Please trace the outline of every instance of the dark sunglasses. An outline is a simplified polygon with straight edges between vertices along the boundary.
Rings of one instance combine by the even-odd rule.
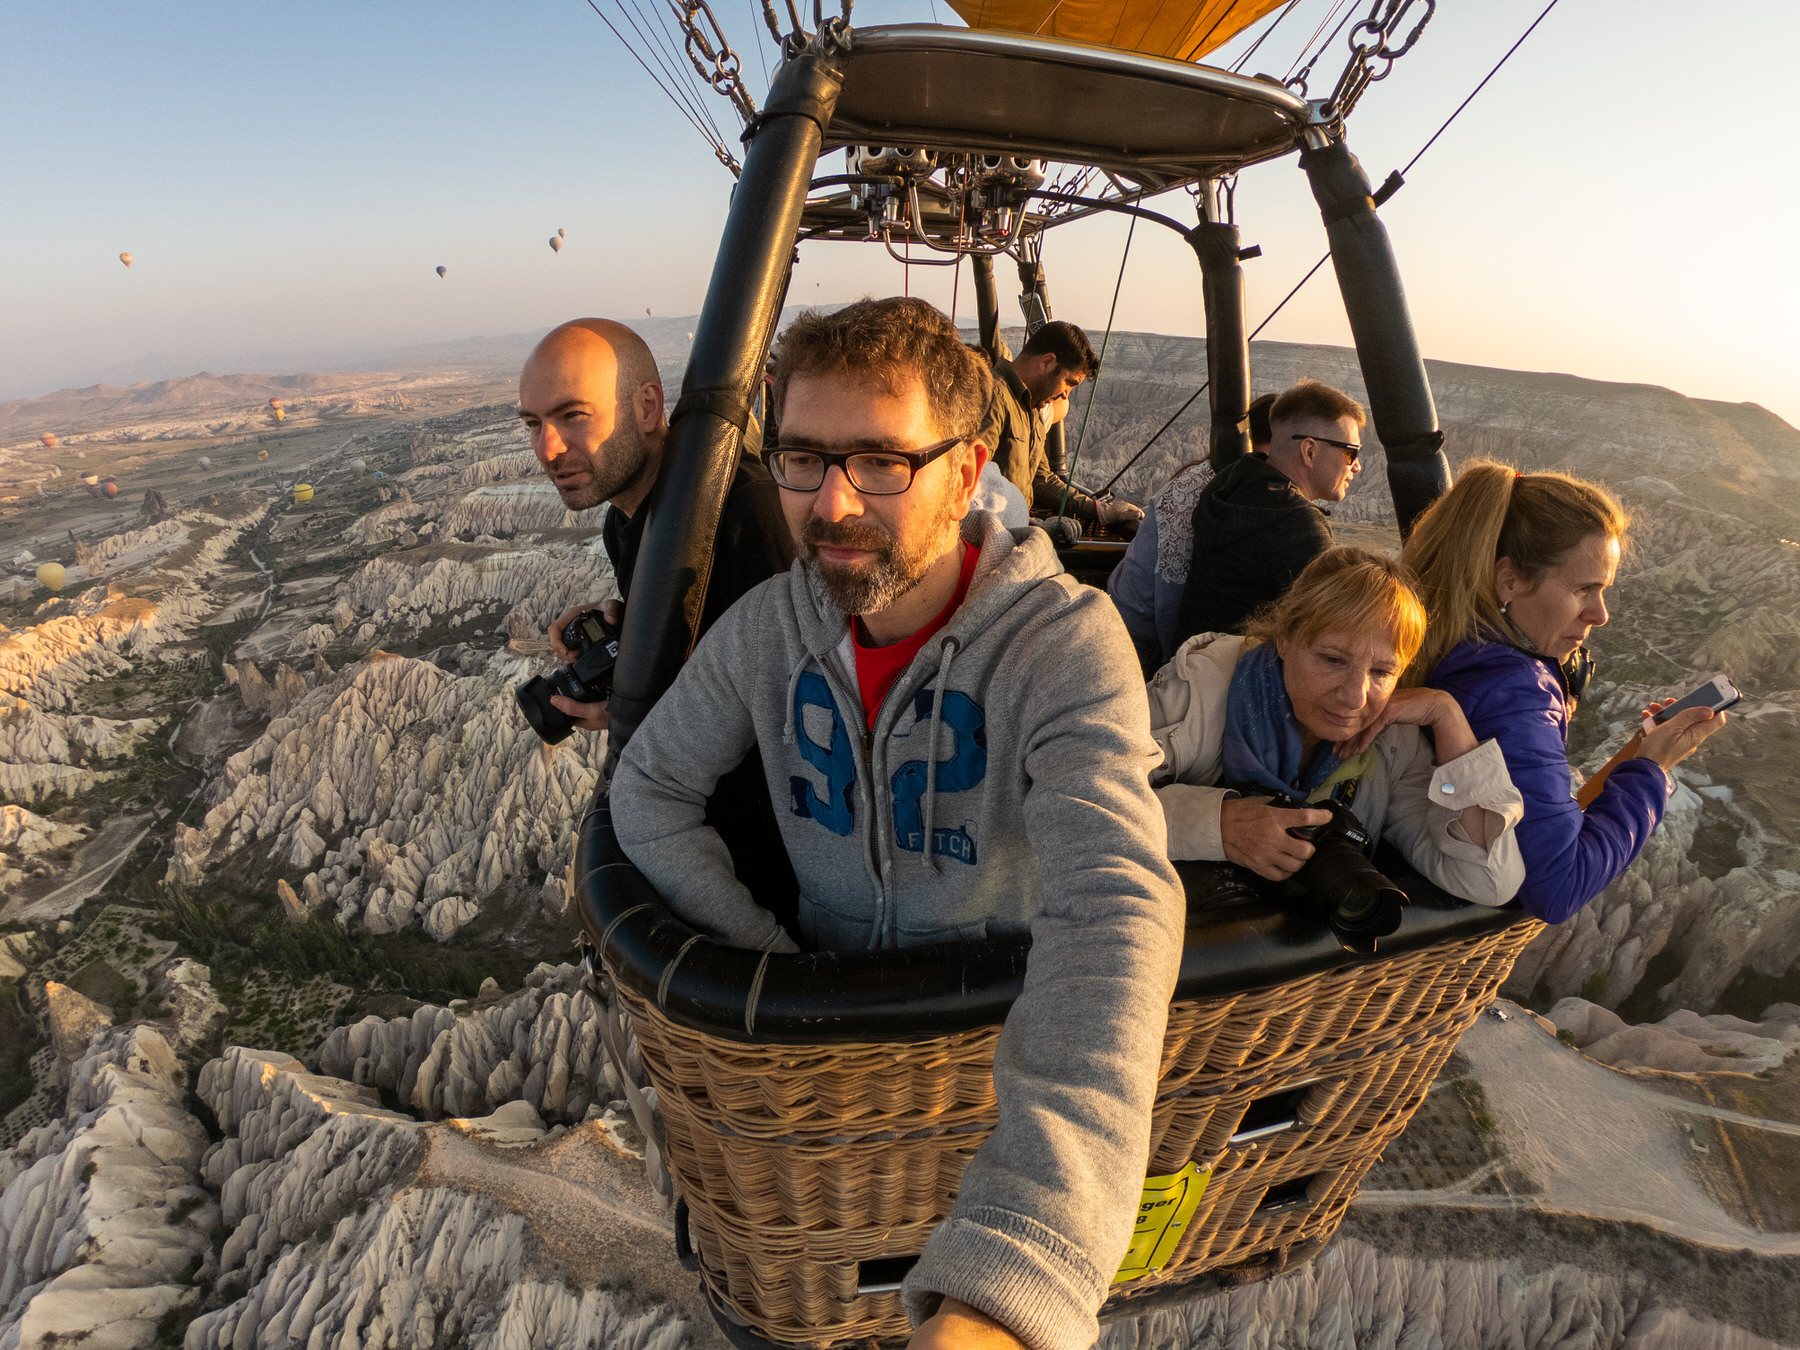
[[[918,470],[963,442],[966,436],[955,436],[915,451],[877,450],[835,452],[802,447],[778,446],[765,456],[768,469],[779,487],[796,492],[814,492],[821,488],[829,468],[840,467],[856,491],[870,495],[895,495],[908,491]]]
[[[1355,463],[1358,459],[1362,447],[1358,444],[1349,443],[1315,435],[1296,434],[1291,435],[1291,439],[1296,441],[1313,440],[1338,448],[1346,453],[1350,462]]]

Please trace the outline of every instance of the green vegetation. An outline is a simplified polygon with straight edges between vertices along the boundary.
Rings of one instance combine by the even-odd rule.
[[[1478,1080],[1472,1077],[1459,1077],[1454,1080],[1455,1091],[1468,1109],[1475,1128],[1483,1135],[1491,1134],[1495,1128],[1495,1121],[1488,1107],[1484,1089]]]
[[[1596,971],[1584,980],[1580,989],[1580,997],[1591,1003],[1603,1004],[1607,993],[1608,977],[1605,971]]]
[[[16,980],[0,980],[0,1117],[4,1117],[32,1095],[33,1079],[29,1064],[31,1058],[47,1041],[36,1018],[22,1003],[20,982]]]

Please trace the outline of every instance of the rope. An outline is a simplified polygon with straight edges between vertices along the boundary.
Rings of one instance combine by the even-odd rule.
[[[1430,137],[1399,173],[1402,178],[1412,169],[1515,53],[1560,1],[1550,0],[1545,8],[1469,94]],[[1109,491],[1130,467],[1162,437],[1210,385],[1208,380],[1189,397],[1150,439],[1127,461],[1101,491]],[[1330,259],[1328,250],[1255,328],[1246,341],[1253,341]]]
[[[1285,18],[1297,8],[1301,0],[1290,0],[1289,4],[1285,6],[1250,47],[1246,50],[1230,68],[1232,73],[1239,72],[1267,37],[1272,34]]]
[[[1107,324],[1099,357],[1100,368],[1089,383],[1090,390],[1076,447],[1068,465],[1064,489],[1058,512],[1059,517],[1066,516],[1081,453],[1105,358],[1124,276],[1135,231],[1137,216],[1131,216]]]

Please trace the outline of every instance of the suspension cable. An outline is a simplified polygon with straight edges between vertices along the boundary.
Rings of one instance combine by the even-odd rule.
[[[1556,6],[1560,0],[1550,0],[1545,8],[1459,105],[1432,134],[1395,178],[1403,179],[1501,69]],[[1209,387],[1209,380],[1204,382],[1121,468],[1101,491],[1109,491],[1132,465],[1157,442]],[[1255,339],[1331,258],[1328,250],[1255,328],[1245,343]]]
[[[1256,40],[1230,67],[1232,73],[1240,72],[1249,59],[1282,22],[1287,17],[1297,8],[1302,0],[1292,0],[1287,4]]]
[[[1058,511],[1059,517],[1066,516],[1075,476],[1099,382],[1111,333],[1138,217],[1132,214],[1127,234],[1099,358],[1099,366],[1090,382],[1090,390],[1076,447],[1068,465],[1064,481],[1064,489]]]

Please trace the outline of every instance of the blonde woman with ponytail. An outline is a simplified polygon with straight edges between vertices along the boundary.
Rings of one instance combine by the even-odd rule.
[[[1579,687],[1571,689],[1569,671],[1585,684],[1587,636],[1609,620],[1605,594],[1614,581],[1629,524],[1627,513],[1603,487],[1559,473],[1522,474],[1495,461],[1470,461],[1454,485],[1418,522],[1402,553],[1428,611],[1427,635],[1409,671],[1408,682],[1452,695],[1477,738],[1496,738],[1526,809],[1517,833],[1526,873],[1517,897],[1532,916],[1554,924],[1571,917],[1627,868],[1661,820],[1672,784],[1668,773],[1725,723],[1725,715],[1692,708],[1626,746],[1585,811],[1572,795],[1565,740]],[[1407,699],[1395,697],[1388,716],[1398,716]]]

